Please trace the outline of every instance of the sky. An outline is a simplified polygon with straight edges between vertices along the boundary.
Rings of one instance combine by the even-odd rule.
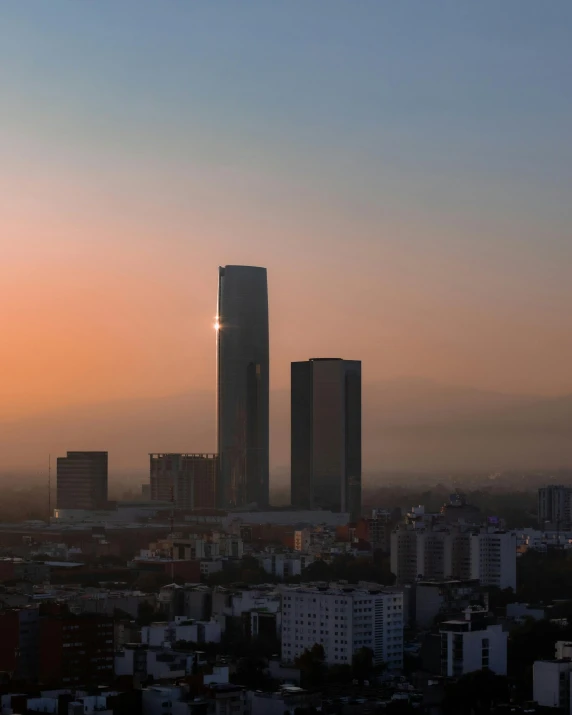
[[[269,275],[272,388],[288,387],[290,361],[327,355],[362,360],[366,383],[408,376],[504,392],[555,395],[572,393],[571,266],[572,256],[572,74],[572,4],[567,0],[436,0],[290,0],[286,2],[218,0],[121,0],[25,2],[0,2],[0,169],[0,419],[12,419],[70,405],[182,393],[215,385],[216,282],[219,264],[266,265]]]

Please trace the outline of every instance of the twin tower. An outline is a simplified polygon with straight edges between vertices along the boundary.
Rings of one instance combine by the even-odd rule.
[[[219,267],[217,323],[217,435],[220,463],[217,488],[217,501],[220,508],[241,507],[255,503],[262,508],[269,503],[269,336],[267,272],[265,268],[245,266]],[[336,359],[315,359],[291,364],[291,505],[301,509],[328,509],[351,514],[352,519],[358,518],[361,510],[361,362]]]

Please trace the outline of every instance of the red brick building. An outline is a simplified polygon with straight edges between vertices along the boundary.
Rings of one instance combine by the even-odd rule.
[[[40,620],[39,637],[39,678],[42,684],[53,686],[70,686],[105,683],[113,678],[114,670],[113,618],[102,614],[72,614],[64,607],[53,606],[44,609]]]
[[[10,673],[15,680],[31,682],[37,678],[38,666],[38,636],[39,614],[38,608],[33,607],[7,609],[0,614],[0,671]]]

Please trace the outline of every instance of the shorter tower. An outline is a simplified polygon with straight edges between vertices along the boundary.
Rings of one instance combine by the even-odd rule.
[[[150,457],[150,496],[153,501],[173,501],[176,508],[185,509],[211,509],[216,507],[215,493],[218,476],[219,462],[218,455],[203,453],[188,454],[170,453],[152,453]]]
[[[108,452],[83,451],[79,452],[68,452],[66,457],[57,458],[57,509],[96,510],[106,508],[108,500]]]
[[[326,509],[338,512],[349,512],[352,520],[357,520],[361,513],[361,362],[344,360],[337,358],[317,358],[304,362],[296,362],[291,364],[291,501],[293,506],[304,509]]]

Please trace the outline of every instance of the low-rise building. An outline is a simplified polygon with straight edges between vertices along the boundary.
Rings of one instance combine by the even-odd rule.
[[[477,607],[466,608],[464,619],[446,621],[440,625],[441,647],[441,675],[448,677],[459,677],[467,673],[487,668],[498,675],[506,675],[507,669],[507,632],[503,631],[502,625],[488,623],[488,614],[485,609]]]
[[[294,576],[301,575],[305,568],[314,562],[314,558],[311,554],[293,553],[278,553],[265,553],[257,554],[256,557],[263,569],[270,575],[283,579]]]
[[[162,715],[166,712],[172,712],[172,715],[203,715],[207,713],[211,715],[246,715],[249,711],[247,693],[243,687],[228,683],[216,683],[208,687],[201,695],[185,700],[181,700],[173,703],[172,710],[163,710]],[[153,713],[144,711],[142,715],[156,715]]]
[[[485,588],[481,586],[479,582],[475,580],[462,581],[458,580],[448,580],[444,581],[421,581],[411,585],[415,593],[415,612],[414,621],[419,628],[428,628],[432,626],[436,619],[445,620],[463,612],[468,607],[472,605],[480,605],[488,609],[488,594]]]
[[[201,663],[199,654],[188,651],[175,651],[168,647],[154,646],[149,646],[142,644],[127,644],[115,653],[115,676],[138,676],[140,683],[151,677],[155,680],[171,679],[185,677],[193,672],[193,667]]]
[[[539,706],[550,708],[560,708],[559,712],[569,715],[572,711],[571,704],[571,690],[572,660],[566,659],[535,661],[533,668],[533,699]]]
[[[181,641],[185,641],[197,643],[218,643],[221,639],[221,627],[219,623],[213,620],[204,622],[190,620],[183,617],[177,617],[173,622],[156,622],[141,628],[141,642],[146,645],[153,646],[161,646],[167,643],[175,643]]]
[[[293,715],[300,710],[320,707],[322,700],[320,693],[312,692],[296,686],[290,685],[282,686],[279,691],[271,693],[257,692],[250,693],[250,715]]]

